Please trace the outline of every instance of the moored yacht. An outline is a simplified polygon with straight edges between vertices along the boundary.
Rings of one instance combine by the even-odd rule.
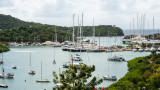
[[[79,54],[75,54],[77,55],[73,57],[73,61],[83,61]]]
[[[14,69],[17,69],[16,65],[12,65],[13,70]]]
[[[109,76],[111,75],[106,75],[108,76],[103,76],[103,79],[106,80],[117,81],[117,77],[114,75]]]
[[[107,59],[110,61],[125,61],[125,60],[122,56],[118,56],[116,55],[110,58]]]
[[[14,78],[14,74],[12,73],[7,73],[7,75],[3,74],[0,74],[0,78],[8,78],[6,79]]]
[[[157,50],[153,47],[150,48],[151,53],[152,51],[156,51]]]
[[[135,48],[133,49],[131,50],[135,52],[138,50]]]

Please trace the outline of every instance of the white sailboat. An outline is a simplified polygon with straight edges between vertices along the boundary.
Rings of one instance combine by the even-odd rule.
[[[56,64],[55,57],[55,47],[54,49],[54,57],[53,64]]]
[[[16,65],[12,65],[12,69],[17,69]]]
[[[0,51],[2,51],[0,63],[0,65],[4,63],[2,58],[3,56],[3,49]]]
[[[4,84],[0,84],[0,87],[7,88],[8,88],[8,86]]]
[[[29,69],[28,73],[34,75],[35,73],[35,72],[31,67],[31,51],[30,54],[30,71]]]
[[[36,82],[51,82],[47,79],[42,79],[42,60],[41,63],[41,79],[40,80],[36,80]]]
[[[5,75],[5,70],[4,70],[3,64],[2,64],[2,74],[0,74],[0,78],[7,78],[7,79],[14,78],[14,74],[13,73],[8,73]],[[2,61],[3,61],[3,52],[2,52]],[[3,51],[3,50],[2,50]]]
[[[73,61],[83,61],[79,54],[77,54],[73,57]]]
[[[69,68],[70,66],[74,66],[74,65],[78,66],[79,69],[80,67],[80,63],[73,63],[73,58],[71,54],[71,56],[72,60],[71,58],[72,62],[68,61],[70,62],[66,62],[63,64],[63,68]]]
[[[104,76],[103,77],[104,80],[115,81],[117,81],[117,77],[114,75],[109,75],[109,60],[108,63],[108,75]]]
[[[156,50],[154,47],[154,42],[153,45],[150,49],[151,53],[153,51],[157,51]],[[153,32],[154,30],[154,16],[153,18]],[[155,37],[154,38],[154,33],[153,36],[153,41]]]
[[[61,47],[62,45],[57,41],[57,37],[56,26],[55,27],[55,39],[53,43],[53,47]]]

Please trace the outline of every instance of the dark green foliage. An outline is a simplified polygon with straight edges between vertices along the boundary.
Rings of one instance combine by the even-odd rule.
[[[62,83],[62,86],[59,86],[58,89],[61,90],[65,90],[63,89],[70,90],[93,90],[94,87],[102,83],[103,81],[103,79],[95,77],[92,78],[91,81],[90,80],[87,84],[87,79],[91,77],[92,75],[91,73],[95,71],[95,67],[94,65],[92,66],[88,66],[84,64],[81,64],[80,67],[80,69],[77,68],[77,66],[73,66],[73,68],[69,68],[65,71],[63,71],[63,72],[59,74],[60,78],[60,83]],[[54,76],[53,82],[56,84],[58,81],[58,80],[57,76],[55,72],[53,72],[53,76]],[[54,87],[53,90],[55,89]]]
[[[0,54],[3,50],[3,52],[10,51],[9,47],[5,45],[7,44],[5,43],[0,42]]]
[[[41,40],[43,41],[49,38],[52,38],[50,37],[45,37],[45,36],[48,31],[48,29],[53,29],[54,25],[49,25],[45,24],[45,25],[43,24],[31,22],[26,22],[19,19],[13,17],[9,15],[6,15],[0,14],[0,29],[5,30],[7,30],[13,28],[18,29],[16,28],[22,27],[28,27],[33,26],[31,27],[36,27],[37,29],[38,30],[42,28],[42,29],[46,30],[46,33],[45,33],[43,31],[38,33],[42,34],[38,37],[37,38],[41,37],[42,38]],[[121,28],[117,27],[113,25],[114,26],[110,25],[98,25],[100,26],[95,26],[95,36],[108,36],[108,32],[109,34],[109,36],[123,36],[124,34]],[[93,27],[91,26],[84,26],[82,27],[83,33],[82,31],[82,36],[92,36],[93,34]],[[73,27],[68,27],[56,26],[57,30],[59,30],[67,32],[72,33]],[[79,29],[76,25],[75,27],[75,36],[78,36],[79,38]],[[65,34],[64,33],[62,37],[61,32],[57,31],[60,33],[60,35],[59,35],[61,39],[66,39],[63,37],[68,37],[69,40],[72,37],[69,37]],[[7,40],[10,39],[6,36],[1,38],[6,38]],[[26,32],[20,32],[22,33],[18,33],[20,34],[24,34]],[[23,38],[20,36],[18,37],[16,38]],[[23,28],[21,29],[24,30]],[[30,31],[29,33],[31,33]]]
[[[23,27],[15,28],[7,30],[0,31],[0,39],[1,41],[12,42],[35,42],[33,41],[38,42],[42,42],[50,40],[51,41],[55,39],[55,27],[50,27],[43,25],[39,26],[31,27]],[[63,41],[68,39],[69,36],[70,38],[71,34],[61,30],[57,30],[57,37],[58,41],[62,42]]]
[[[145,90],[143,89],[150,90],[158,90],[156,89],[160,88],[160,66],[159,62],[160,54],[155,53],[157,52],[152,52],[152,54],[148,56],[135,58],[135,59],[128,61],[129,72],[122,78],[117,82],[113,84],[108,87],[109,90],[138,90],[136,89]]]

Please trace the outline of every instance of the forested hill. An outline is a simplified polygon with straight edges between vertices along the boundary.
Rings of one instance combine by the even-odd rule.
[[[16,18],[9,15],[6,15],[0,14],[0,29],[3,30],[22,27],[28,27],[30,26],[35,27],[39,27],[43,26],[48,27],[54,27],[54,25],[50,25],[37,23],[31,22],[26,22]],[[101,35],[99,36],[108,36],[108,32],[110,36],[122,36],[124,35],[122,29],[113,25],[98,25],[100,26],[95,26],[95,35],[97,36]],[[91,26],[85,26],[81,29],[83,29],[83,36],[92,36],[93,34],[93,27]],[[71,33],[72,31],[72,27],[67,27],[57,26],[57,30],[68,31],[69,29]],[[79,32],[78,28],[79,27],[75,26],[75,33],[76,37],[78,35],[77,32]]]
[[[34,25],[37,23],[30,22],[26,22],[16,18],[9,15],[6,15],[0,14],[0,29],[5,30],[6,29],[10,29],[11,28],[25,26]]]

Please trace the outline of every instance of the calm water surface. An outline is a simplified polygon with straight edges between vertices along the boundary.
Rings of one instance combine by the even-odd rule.
[[[69,61],[70,59],[70,54],[74,55],[77,53],[71,53],[63,51],[62,51],[60,47],[58,48],[44,46],[34,47],[28,46],[30,47],[11,47],[9,52],[5,52],[3,56],[4,56],[4,60],[5,64],[4,65],[5,73],[9,72],[13,72],[15,76],[14,79],[0,79],[0,83],[6,84],[10,87],[6,88],[0,88],[0,90],[44,90],[44,89],[48,90],[52,90],[52,87],[55,86],[53,82],[52,81],[53,78],[52,73],[53,70],[57,72],[58,73],[64,70],[65,70],[62,66],[63,63]],[[101,77],[104,75],[108,75],[108,73],[114,75],[116,75],[118,79],[119,79],[124,76],[127,72],[128,67],[127,66],[127,62],[117,62],[107,61],[107,59],[111,54],[111,53],[102,52],[104,53],[83,52],[85,53],[79,53],[83,59],[83,63],[84,63],[88,65],[96,65],[96,69],[94,73],[93,71],[93,76],[96,76]],[[136,57],[149,55],[151,53],[147,52],[135,52],[127,51],[125,52],[116,52],[112,53],[113,56],[114,55],[123,55],[127,61],[132,59]],[[106,46],[114,44],[115,42],[119,44],[124,45],[121,43],[122,37],[115,38],[115,37],[110,38],[102,37],[100,39],[101,45]],[[31,58],[32,62],[31,67],[36,71],[36,75],[29,75],[28,72],[30,68],[29,60],[30,56],[30,51],[31,53]],[[42,62],[42,78],[44,79],[48,79],[52,82],[48,83],[37,83],[36,80],[40,80],[41,76],[41,60]],[[104,82],[97,87],[105,87],[115,82],[111,81],[102,81]],[[55,51],[55,59],[57,64],[56,65],[52,64],[52,63],[54,56],[54,49]],[[19,68],[15,69],[12,69],[11,66],[15,65]],[[2,73],[2,67],[0,64],[0,73]],[[98,44],[98,42],[99,38],[97,37],[96,39]],[[92,37],[89,37],[85,39],[89,39]]]

